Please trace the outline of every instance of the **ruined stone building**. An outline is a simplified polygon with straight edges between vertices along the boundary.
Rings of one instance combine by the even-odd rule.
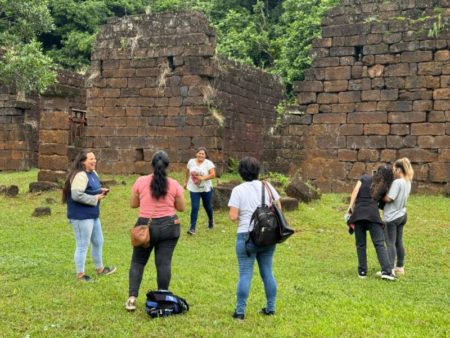
[[[300,170],[304,178],[312,181],[324,191],[350,191],[356,178],[380,165],[405,156],[411,159],[416,173],[414,187],[416,191],[442,191],[447,186],[450,175],[450,36],[450,0],[402,0],[398,1],[366,0],[344,0],[322,20],[322,36],[313,42],[311,68],[306,71],[305,81],[294,84],[298,105],[288,107],[283,116],[276,113],[286,96],[284,88],[277,78],[262,71],[234,63],[216,54],[216,35],[203,14],[192,12],[167,13],[110,19],[99,34],[92,56],[91,68],[83,80],[78,76],[65,74],[56,88],[30,106],[13,101],[13,93],[2,87],[0,97],[0,169],[25,169],[38,164],[40,181],[53,181],[64,177],[69,161],[81,146],[93,149],[99,159],[99,171],[103,173],[148,173],[153,152],[159,149],[167,149],[175,169],[183,169],[197,146],[206,146],[213,161],[223,170],[229,158],[237,159],[247,154],[260,158],[267,170],[291,173]]]

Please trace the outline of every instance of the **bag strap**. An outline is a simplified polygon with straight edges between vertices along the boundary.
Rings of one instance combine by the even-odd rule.
[[[261,181],[262,185],[261,194],[261,204],[262,206],[265,205],[265,186],[264,181]]]
[[[261,181],[263,182],[263,186],[268,190],[269,194],[270,205],[271,204],[273,204],[274,200],[273,194],[271,189],[267,182],[265,181]]]

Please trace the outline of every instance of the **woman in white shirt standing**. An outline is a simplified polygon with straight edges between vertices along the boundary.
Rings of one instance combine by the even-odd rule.
[[[256,246],[252,241],[248,241],[252,215],[256,209],[261,203],[261,195],[263,183],[258,179],[260,168],[260,164],[258,160],[252,157],[245,157],[240,161],[238,170],[240,175],[245,182],[233,188],[230,199],[228,203],[229,208],[229,216],[231,220],[238,223],[236,246],[236,252],[239,268],[239,279],[237,287],[237,302],[235,310],[232,316],[234,319],[243,320],[245,316],[245,311],[250,290],[251,281],[253,276],[253,267],[255,260],[257,261],[261,277],[263,281],[266,297],[266,306],[259,312],[263,315],[274,315],[276,299],[277,287],[273,272],[273,257],[276,245],[260,246]],[[272,193],[274,203],[281,209],[280,196],[272,186],[268,183],[264,191],[267,201]]]
[[[414,172],[410,162],[408,158],[403,158],[396,161],[393,166],[394,180],[387,194],[384,198],[385,204],[383,211],[383,220],[386,225],[384,229],[385,239],[387,246],[390,263],[392,271],[397,274],[404,274],[404,258],[405,254],[403,242],[403,228],[407,221],[406,205],[411,189],[411,182],[413,178]],[[396,257],[397,259],[396,265],[394,269]]]
[[[208,217],[208,228],[211,229],[214,227],[213,214],[212,199],[213,189],[211,180],[215,177],[215,164],[207,158],[207,150],[203,147],[199,147],[196,152],[196,157],[188,161],[184,188],[190,191],[191,206],[190,223],[190,228],[187,233],[194,236],[196,232],[196,226],[200,204],[200,198],[202,201],[203,205]]]

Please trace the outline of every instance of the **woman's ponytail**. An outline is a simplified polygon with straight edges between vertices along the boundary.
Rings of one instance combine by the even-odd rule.
[[[167,193],[168,188],[167,173],[167,168],[169,164],[169,159],[167,153],[163,151],[159,151],[154,154],[152,161],[153,171],[153,178],[150,185],[151,194],[154,198],[159,199],[160,197],[164,197]]]
[[[414,175],[414,171],[410,162],[408,158],[404,157],[396,161],[394,164],[395,167],[401,169],[404,175],[406,180],[412,181]]]

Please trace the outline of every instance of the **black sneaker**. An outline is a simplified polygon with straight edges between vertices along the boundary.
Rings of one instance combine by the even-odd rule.
[[[214,223],[213,222],[209,222],[208,225],[208,229],[210,230],[214,228]]]
[[[364,279],[368,276],[367,275],[366,271],[359,271],[358,273],[358,277],[362,279]]]
[[[262,308],[259,313],[265,315],[269,316],[271,315],[275,315],[275,311],[271,310],[272,311],[267,310],[267,308]]]
[[[395,275],[391,273],[387,273],[383,271],[381,275],[381,279],[386,280],[393,281],[397,280],[396,279]]]
[[[77,279],[82,282],[93,282],[94,280],[94,279],[87,275],[83,275],[82,277],[78,277]]]
[[[190,228],[187,232],[187,234],[191,235],[195,235],[196,234],[195,230],[191,229]]]
[[[115,271],[116,273],[117,268],[114,266],[110,266],[112,267],[103,267],[105,268],[101,271],[103,272],[99,272],[96,274],[101,275],[109,275],[114,273]]]
[[[235,312],[234,312],[232,316],[232,318],[236,319],[237,320],[244,320],[245,316],[244,314],[239,314]]]

